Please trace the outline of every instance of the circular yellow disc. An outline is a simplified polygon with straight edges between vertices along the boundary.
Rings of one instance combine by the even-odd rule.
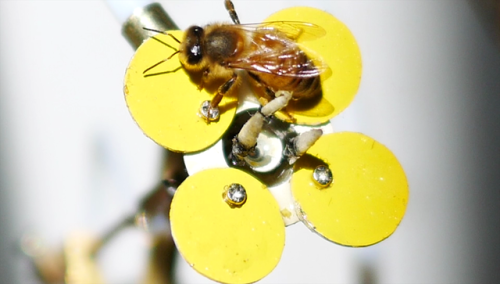
[[[187,178],[180,186],[176,192],[171,205],[170,218],[172,233],[178,249],[186,261],[197,271],[203,275],[216,281],[224,283],[252,283],[259,280],[271,272],[279,261],[284,247],[285,229],[278,205],[266,186],[253,177],[237,169],[227,168],[205,170]],[[246,189],[247,201],[240,207],[233,207],[224,201],[223,195],[228,186],[234,183],[240,184]]]
[[[168,36],[163,34],[158,34],[143,43],[137,50],[127,69],[124,88],[125,98],[130,112],[136,122],[146,135],[162,146],[176,152],[193,152],[205,149],[215,143],[228,128],[235,114],[237,103],[237,96],[225,96],[219,106],[221,113],[219,120],[208,124],[199,114],[200,105],[204,101],[212,99],[213,95],[205,90],[200,91],[182,67],[176,54],[169,60],[149,70],[144,74],[145,70],[168,57],[176,51],[166,45],[178,48],[178,43]],[[170,32],[177,38],[181,40],[183,32],[179,31]]]
[[[404,216],[409,196],[407,180],[404,171],[394,155],[383,145],[369,137],[359,133],[343,132],[326,135],[319,139],[297,163],[292,179],[292,189],[294,197],[305,214],[307,222],[314,227],[317,233],[334,242],[348,246],[367,246],[381,241],[392,234]],[[313,169],[320,164],[328,165],[333,175],[333,183],[326,188],[321,188],[316,185],[313,179]]]
[[[326,35],[314,40],[301,41],[301,38],[297,39],[299,43],[319,55],[331,70],[331,74],[325,73],[321,75],[322,79],[323,97],[312,104],[300,100],[291,102],[286,110],[295,117],[297,124],[314,125],[324,123],[344,110],[350,104],[358,90],[361,78],[362,68],[361,54],[355,38],[346,26],[333,16],[321,10],[308,7],[294,7],[279,11],[265,20],[268,21],[298,21],[316,24],[326,30]],[[278,112],[278,117],[282,117]]]

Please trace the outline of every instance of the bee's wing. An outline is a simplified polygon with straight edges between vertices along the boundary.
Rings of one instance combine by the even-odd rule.
[[[259,50],[250,54],[246,57],[240,58],[226,62],[227,66],[231,68],[241,69],[252,72],[266,73],[278,76],[306,78],[319,76],[324,73],[329,77],[331,70],[323,59],[318,55],[302,46],[298,45],[299,49],[296,48],[298,44],[294,43],[295,49],[290,46],[282,49],[266,50]],[[297,62],[289,58],[296,56],[307,56],[307,60],[298,64],[292,64]]]
[[[322,37],[326,34],[326,30],[319,26],[318,25],[306,22],[294,21],[269,21],[271,22],[266,22],[250,24],[245,24],[237,25],[242,29],[248,31],[254,31],[256,30],[265,32],[266,31],[272,32],[277,31],[281,32],[288,38],[294,41],[308,41],[316,39]]]

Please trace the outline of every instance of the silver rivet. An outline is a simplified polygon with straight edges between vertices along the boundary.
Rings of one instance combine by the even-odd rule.
[[[208,111],[209,112],[211,102],[207,100],[203,102],[200,107],[200,113],[203,118],[209,122],[218,120],[220,115],[220,111],[218,107],[212,108],[209,115]]]
[[[247,198],[246,190],[245,189],[241,184],[234,183],[227,187],[224,198],[225,202],[229,204],[232,207],[240,207],[246,202]]]
[[[330,185],[333,181],[333,178],[331,170],[326,166],[324,165],[320,165],[315,168],[313,174],[313,178],[316,183],[320,186],[322,187],[326,187]]]

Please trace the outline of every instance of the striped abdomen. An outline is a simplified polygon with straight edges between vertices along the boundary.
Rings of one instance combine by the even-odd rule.
[[[312,98],[321,94],[322,90],[320,76],[311,60],[307,57],[305,53],[296,46],[284,45],[288,42],[273,41],[269,42],[264,41],[260,44],[264,44],[269,51],[280,55],[265,59],[265,65],[270,67],[266,69],[274,69],[278,75],[262,72],[249,71],[251,77],[259,83],[273,92],[281,91],[288,91],[292,92],[292,98],[296,100],[304,98]],[[317,73],[319,75],[305,75]],[[277,53],[278,49],[281,52]]]

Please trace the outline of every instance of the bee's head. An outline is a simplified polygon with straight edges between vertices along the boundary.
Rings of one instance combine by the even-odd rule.
[[[199,71],[203,69],[206,65],[206,61],[204,55],[204,31],[202,27],[196,26],[192,26],[185,32],[185,36],[180,46],[179,51],[179,59],[182,65],[189,71]]]

